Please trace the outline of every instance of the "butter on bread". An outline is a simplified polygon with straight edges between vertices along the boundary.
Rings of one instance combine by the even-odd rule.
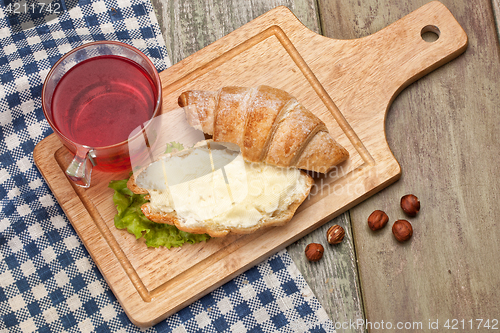
[[[171,224],[184,231],[194,233],[206,233],[213,237],[221,237],[231,233],[251,233],[263,227],[283,225],[291,220],[296,210],[307,197],[313,184],[313,178],[306,173],[295,168],[282,168],[264,163],[254,163],[244,160],[240,153],[219,146],[214,150],[215,143],[198,146],[172,154],[167,154],[132,176],[127,184],[129,189],[135,193],[148,194],[150,200],[140,208],[147,218],[155,222]]]

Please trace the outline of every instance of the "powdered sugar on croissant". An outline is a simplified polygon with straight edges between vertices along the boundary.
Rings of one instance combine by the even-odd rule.
[[[267,86],[259,86],[254,88],[238,87],[224,87],[216,91],[184,91],[179,98],[179,105],[185,108],[188,121],[193,126],[212,136],[215,142],[231,142],[236,144],[240,147],[244,159],[251,162],[262,162],[281,167],[292,167],[324,173],[348,158],[349,154],[345,148],[340,145],[332,138],[323,122],[298,102],[295,98],[285,91]]]

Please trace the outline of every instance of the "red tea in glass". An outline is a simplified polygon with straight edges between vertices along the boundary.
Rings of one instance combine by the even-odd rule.
[[[83,187],[90,187],[91,170],[95,168],[104,171],[117,172],[130,168],[128,144],[131,140],[140,139],[150,120],[161,112],[161,83],[158,73],[150,60],[138,50],[126,44],[112,41],[100,41],[86,44],[75,49],[66,54],[54,65],[46,78],[42,92],[42,105],[44,114],[50,125],[63,144],[75,155],[66,172],[67,176],[76,184]],[[136,134],[129,136],[133,130]]]
[[[153,114],[157,97],[151,77],[137,64],[125,58],[111,55],[104,55],[85,60],[72,68],[63,76],[57,85],[53,94],[52,105],[52,114],[54,125],[72,141],[92,147],[106,147],[127,140],[128,136],[135,128],[149,120]]]

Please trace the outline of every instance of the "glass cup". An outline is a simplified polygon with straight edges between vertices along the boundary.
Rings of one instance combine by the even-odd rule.
[[[42,94],[42,105],[44,114],[49,124],[65,147],[73,154],[74,158],[66,170],[66,174],[76,185],[87,188],[90,186],[92,169],[108,172],[118,172],[130,168],[130,159],[128,145],[128,141],[141,137],[153,118],[161,113],[162,101],[160,77],[152,62],[141,52],[135,48],[123,43],[112,41],[98,41],[85,44],[67,53],[51,69],[44,83]],[[129,134],[138,126],[142,129],[129,138]]]

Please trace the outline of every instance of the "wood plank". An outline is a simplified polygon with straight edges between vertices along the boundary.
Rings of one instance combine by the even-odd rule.
[[[195,89],[215,90],[223,86],[255,86],[264,84],[287,90],[324,122],[333,137],[349,150],[350,158],[324,176],[317,175],[311,196],[302,204],[292,220],[282,227],[272,228],[247,235],[215,240],[181,248],[178,253],[164,249],[146,249],[133,235],[114,229],[110,188],[106,185],[118,175],[94,172],[92,188],[75,190],[81,202],[63,199],[76,193],[71,186],[53,186],[54,195],[62,202],[63,208],[117,297],[134,323],[141,326],[151,325],[171,314],[315,229],[398,179],[400,174],[399,165],[390,151],[385,138],[384,121],[387,107],[395,94],[408,84],[459,55],[468,43],[465,33],[446,8],[436,1],[415,11],[379,32],[363,39],[341,41],[323,37],[305,28],[287,8],[279,7],[263,15],[161,73],[164,116],[168,117],[182,91]],[[37,164],[48,183],[62,184],[69,155],[51,135],[38,145],[34,155]],[[439,42],[429,44],[420,38],[421,26],[438,25],[442,32]],[[199,257],[192,261],[186,253],[200,253]],[[342,115],[335,104],[344,110]],[[325,52],[319,57],[318,50]]]
[[[500,239],[495,207],[500,187],[499,180],[498,134],[500,95],[498,42],[490,1],[461,2],[443,1],[468,33],[470,44],[465,54],[407,88],[396,98],[388,113],[386,121],[387,140],[403,171],[400,181],[352,209],[351,215],[367,320],[371,322],[423,322],[423,329],[407,331],[429,332],[428,321],[439,320],[441,332],[447,319],[469,320],[479,318],[498,319],[500,309],[498,285],[500,285],[500,249],[497,244]],[[336,38],[356,38],[372,34],[390,22],[424,4],[427,1],[409,1],[375,0],[362,2],[348,0],[340,2],[320,1],[324,34]],[[390,230],[393,220],[405,217],[399,206],[399,198],[406,193],[415,193],[422,201],[422,210],[416,218],[409,218],[414,227],[414,236],[408,243],[400,244],[395,241]],[[366,224],[367,217],[375,209],[386,210],[392,222],[385,229],[377,233],[370,232]],[[487,332],[487,328],[467,329],[462,331]]]
[[[304,25],[313,31],[320,33],[319,20],[317,15],[316,2],[312,0],[267,0],[245,1],[217,0],[200,1],[192,0],[177,0],[173,1],[161,0],[152,0],[167,47],[171,61],[174,64],[212,43],[266,12],[278,6],[286,6],[295,14]]]
[[[178,1],[152,0],[172,63],[176,63],[254,18],[277,6],[283,5],[289,8],[305,26],[317,33],[321,33],[316,1],[310,0],[262,0],[249,2],[245,1],[215,1],[201,2],[196,0]],[[360,319],[364,319],[362,302],[357,275],[357,265],[353,245],[351,228],[348,213],[345,213],[286,248],[318,299],[331,319],[341,322]],[[346,230],[346,237],[342,246],[335,247],[333,251],[326,251],[324,261],[311,265],[304,257],[304,247],[311,242],[319,242],[326,245],[325,236],[327,228],[334,224],[342,225]],[[206,8],[224,8],[223,13],[214,16],[211,10],[207,11]],[[361,328],[355,332],[362,332]]]
[[[358,276],[356,260],[349,213],[344,213],[299,240],[287,248],[291,256],[325,310],[334,323],[347,323],[365,319]],[[313,263],[309,262],[305,259],[304,250],[308,243],[321,243],[325,249],[324,255],[321,261]],[[326,240],[326,230],[336,224],[342,226],[346,233],[343,242],[337,245],[329,245]],[[351,328],[347,330],[340,328],[335,331],[339,332],[365,332],[363,327]]]
[[[500,21],[500,0],[491,0],[492,2],[493,12],[495,25],[497,30],[497,37],[500,41],[500,25],[499,27]]]

